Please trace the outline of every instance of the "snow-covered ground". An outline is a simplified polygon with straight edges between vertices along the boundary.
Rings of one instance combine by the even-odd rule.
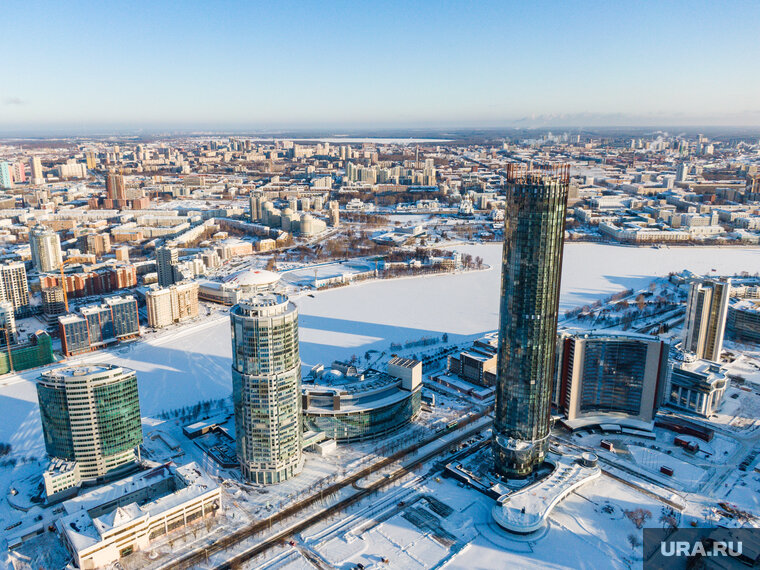
[[[632,549],[628,537],[633,534],[640,539],[642,533],[624,513],[640,508],[649,512],[648,526],[661,526],[659,519],[663,505],[657,501],[607,477],[601,477],[569,495],[550,515],[547,530],[530,537],[521,537],[507,533],[494,523],[491,516],[493,501],[451,479],[439,478],[410,482],[400,487],[385,490],[370,502],[365,501],[339,518],[314,525],[295,539],[335,568],[349,568],[361,563],[368,568],[383,568],[382,559],[387,558],[389,568],[445,568],[451,570],[505,568],[628,568],[639,564],[641,548]],[[432,497],[452,510],[449,514],[432,509],[428,497]],[[253,568],[272,568],[270,555],[248,567]],[[415,512],[427,520],[424,526],[417,525],[409,517],[410,512]],[[583,552],[583,561],[572,554]]]

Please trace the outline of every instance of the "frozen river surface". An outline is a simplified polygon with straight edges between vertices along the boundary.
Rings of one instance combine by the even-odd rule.
[[[368,282],[317,293],[314,297],[302,296],[296,300],[300,313],[301,357],[305,365],[364,355],[370,349],[388,351],[391,342],[399,342],[448,333],[452,340],[474,337],[497,327],[501,248],[499,244],[458,247],[460,251],[483,257],[490,270],[427,277]],[[159,334],[143,341],[86,356],[79,360],[116,363],[137,369],[142,413],[147,415],[209,399],[226,397],[231,391],[230,359],[231,353],[228,318],[222,317],[183,327],[177,331]],[[563,266],[561,309],[573,308],[626,288],[644,288],[653,277],[687,269],[700,274],[716,270],[717,275],[760,271],[760,248],[634,248],[597,244],[567,244]],[[29,371],[20,375],[2,378],[0,389],[0,407],[4,420],[0,424],[0,442],[12,442],[16,449],[41,450],[41,432],[33,382],[39,371]]]

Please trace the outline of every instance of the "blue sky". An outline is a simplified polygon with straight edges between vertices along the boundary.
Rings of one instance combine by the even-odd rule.
[[[168,128],[251,129],[319,127],[496,126],[547,122],[588,125],[599,124],[760,124],[760,2],[490,2],[402,1],[132,2],[44,2],[4,0],[2,11],[0,103],[0,130],[51,128]]]

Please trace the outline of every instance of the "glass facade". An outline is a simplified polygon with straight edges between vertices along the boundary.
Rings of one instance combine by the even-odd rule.
[[[550,409],[565,218],[569,180],[566,167],[553,171],[508,172],[507,178],[501,298],[500,303],[499,337],[495,421],[495,465],[498,472],[507,477],[522,477],[528,475],[544,459],[549,431]]]
[[[95,399],[96,417],[100,428],[101,450],[106,455],[113,455],[137,447],[142,440],[140,412],[136,374],[127,375],[120,381],[96,386],[93,391]]]
[[[586,344],[583,367],[584,373],[581,390],[580,413],[603,412],[617,412],[637,415],[640,409],[645,379],[648,345],[641,342],[627,341],[593,341]]]
[[[296,308],[285,296],[270,294],[259,294],[231,308],[233,399],[235,414],[237,453],[245,479],[258,483],[269,484],[281,482],[299,473],[303,467],[302,444],[300,383],[300,360],[298,348],[298,317]]]
[[[304,426],[305,430],[323,431],[327,437],[342,442],[361,441],[387,435],[409,423],[419,412],[421,404],[421,390],[417,389],[402,400],[386,406],[356,411],[335,411],[331,413],[312,413],[308,411],[304,411]]]
[[[69,460],[75,460],[68,405],[65,390],[54,386],[38,384],[37,391],[45,445],[48,455]]]
[[[94,479],[135,460],[135,449],[143,440],[136,374],[133,370],[111,365],[90,365],[62,367],[43,373],[37,381],[37,390],[45,444],[48,455],[78,462],[82,479]]]

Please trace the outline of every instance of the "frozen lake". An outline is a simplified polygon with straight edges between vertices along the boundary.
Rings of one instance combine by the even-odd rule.
[[[318,293],[313,297],[303,296],[296,299],[300,312],[301,357],[305,365],[364,355],[370,349],[388,351],[391,342],[401,342],[448,333],[452,340],[472,338],[497,327],[501,244],[458,246],[462,251],[483,257],[491,270],[427,277],[368,282]],[[226,397],[231,392],[229,323],[226,317],[217,317],[173,332],[158,334],[145,341],[84,356],[81,361],[115,363],[137,369],[142,413],[146,415],[191,404],[201,400]],[[565,249],[562,282],[561,310],[581,305],[626,288],[644,288],[653,277],[687,269],[700,274],[716,269],[717,275],[760,271],[760,248],[633,248],[599,244],[568,244]],[[33,382],[39,371],[28,371],[20,375],[4,377],[0,382],[0,412],[4,415],[0,427],[0,442],[10,442],[18,449],[41,450],[41,431]]]

